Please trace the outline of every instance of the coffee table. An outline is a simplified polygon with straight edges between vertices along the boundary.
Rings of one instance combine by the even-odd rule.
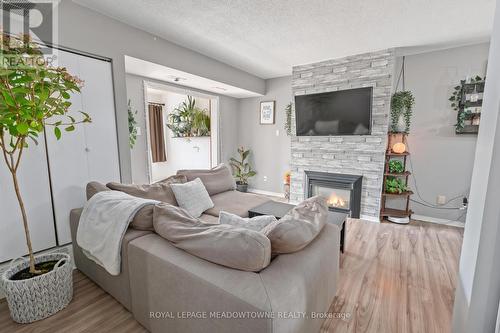
[[[274,201],[269,201],[253,208],[248,211],[250,219],[251,218],[256,216],[269,215],[275,216],[278,219],[280,219],[288,213],[295,205],[287,203]],[[340,249],[342,253],[344,252],[345,236],[345,222],[348,215],[344,213],[329,211],[328,216],[328,222],[337,225],[340,229]]]

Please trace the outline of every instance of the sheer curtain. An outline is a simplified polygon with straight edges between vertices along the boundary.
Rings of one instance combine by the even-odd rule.
[[[166,162],[166,155],[164,134],[163,113],[163,109],[162,105],[158,104],[154,104],[150,103],[148,107],[149,117],[150,143],[151,143],[152,163],[162,162]]]

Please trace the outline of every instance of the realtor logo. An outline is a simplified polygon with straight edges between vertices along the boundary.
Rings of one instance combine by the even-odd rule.
[[[0,8],[2,13],[1,18],[1,28],[4,34],[13,35],[21,35],[30,36],[32,40],[40,44],[40,50],[45,54],[52,54],[53,50],[50,45],[56,44],[56,37],[57,31],[55,10],[58,2],[53,0],[0,0]]]

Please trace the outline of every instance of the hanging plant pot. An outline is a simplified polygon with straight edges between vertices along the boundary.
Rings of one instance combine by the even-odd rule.
[[[66,307],[72,299],[73,293],[72,266],[69,254],[59,253],[52,253],[50,254],[40,255],[35,257],[35,264],[43,263],[53,261],[57,262],[51,271],[28,279],[16,280],[12,278],[25,269],[29,268],[29,261],[27,260],[20,262],[13,261],[11,267],[2,274],[0,282],[0,286],[5,294],[12,319],[18,323],[25,324],[46,318],[56,313]]]

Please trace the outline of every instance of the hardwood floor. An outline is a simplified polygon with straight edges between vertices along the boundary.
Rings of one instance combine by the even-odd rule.
[[[330,309],[332,313],[344,313],[350,317],[342,319],[326,319],[320,333],[370,332],[397,333],[413,332],[418,333],[449,332],[454,294],[463,229],[422,222],[412,221],[410,225],[398,225],[387,223],[378,224],[356,220],[348,221],[346,249],[341,258],[341,268],[338,294]],[[60,332],[85,333],[118,332],[146,332],[144,328],[136,322],[131,314],[110,296],[79,272],[74,272],[74,299],[66,309],[47,319],[27,325],[16,324],[10,319],[6,302],[0,300],[0,332],[25,333],[31,332],[44,333]]]
[[[329,311],[333,313],[344,313],[351,317],[344,319],[327,319],[320,332],[339,333],[350,332],[378,332],[393,333],[408,332],[443,333],[450,332],[450,328],[458,265],[464,229],[423,222],[413,221],[408,225],[400,225],[389,223],[378,224],[356,220],[348,221],[346,250],[341,259],[340,282],[336,298]]]

